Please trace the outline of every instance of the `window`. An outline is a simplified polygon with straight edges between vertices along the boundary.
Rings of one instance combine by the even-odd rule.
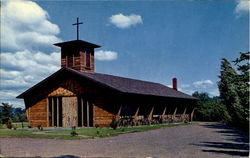
[[[86,52],[86,67],[89,68],[90,68],[90,52]]]

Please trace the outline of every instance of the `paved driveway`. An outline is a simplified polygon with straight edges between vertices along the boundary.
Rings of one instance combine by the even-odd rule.
[[[248,141],[249,137],[220,123],[199,123],[186,126],[179,126],[143,132],[123,134],[118,136],[113,137],[81,140],[67,140],[45,139],[19,138],[0,138],[0,154],[7,156],[19,156],[26,157],[30,156],[53,157],[100,157],[166,157],[173,158],[171,157],[180,158],[207,158],[211,157],[218,158],[235,157],[248,156],[249,146]]]

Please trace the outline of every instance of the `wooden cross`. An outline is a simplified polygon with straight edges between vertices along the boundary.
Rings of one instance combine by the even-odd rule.
[[[77,16],[77,23],[71,25],[76,25],[77,27],[77,40],[79,40],[79,25],[84,23],[80,22],[79,23],[79,18]]]

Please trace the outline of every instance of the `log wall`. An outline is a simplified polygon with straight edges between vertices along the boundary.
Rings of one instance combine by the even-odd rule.
[[[98,98],[98,100],[94,103],[93,108],[93,125],[96,126],[94,125],[99,125],[100,127],[109,126],[111,122],[114,115],[111,108],[112,108],[111,105],[106,102],[104,98]],[[113,108],[115,108],[114,106]]]
[[[43,99],[39,101],[35,104],[27,109],[28,113],[28,117],[29,125],[33,127],[40,126],[47,127],[47,117],[48,119],[47,110],[47,99],[45,99],[47,98]]]

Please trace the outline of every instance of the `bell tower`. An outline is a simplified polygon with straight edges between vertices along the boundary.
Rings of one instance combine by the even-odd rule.
[[[85,41],[79,40],[79,25],[82,24],[82,23],[78,21],[78,17],[77,19],[77,23],[74,24],[72,24],[77,26],[77,40],[70,41],[59,43],[53,44],[56,46],[61,47],[61,67],[68,67],[76,70],[82,72],[94,73],[94,67],[95,69],[94,60],[94,49],[97,48],[101,47],[101,46],[91,43]]]
[[[99,48],[100,46],[84,41],[80,40],[73,40],[75,41],[71,41],[60,43],[53,44],[56,46],[61,47],[61,67],[68,67],[76,70],[82,72],[87,72],[94,73],[94,67],[95,69],[94,60],[94,50],[95,48]]]

